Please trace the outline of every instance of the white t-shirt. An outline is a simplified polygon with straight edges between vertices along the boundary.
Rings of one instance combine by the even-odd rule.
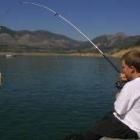
[[[114,112],[115,117],[119,119],[119,120],[125,124],[131,129],[138,133],[139,138],[140,136],[140,77],[137,78],[125,84],[123,88],[120,93],[120,94],[114,104],[114,107],[116,112]]]

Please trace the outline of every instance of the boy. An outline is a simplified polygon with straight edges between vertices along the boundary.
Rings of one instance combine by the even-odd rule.
[[[122,58],[122,69],[123,75],[122,73],[120,77],[122,81],[128,81],[124,86],[121,91],[117,94],[115,103],[114,104],[114,113],[108,118],[92,128],[85,136],[83,135],[77,135],[78,140],[98,140],[103,137],[118,138],[123,139],[136,138],[134,139],[140,138],[140,51],[134,50],[133,51],[127,52]],[[72,140],[76,140],[76,134],[75,137],[68,137]]]
[[[120,77],[122,81],[129,81],[124,86],[121,91],[117,94],[115,103],[114,104],[114,112],[112,116],[91,129],[87,134],[85,139],[88,140],[97,140],[104,136],[114,138],[119,138],[123,139],[136,138],[140,137],[140,51],[134,50],[130,51],[123,55],[122,59],[122,69],[123,75],[122,73]]]

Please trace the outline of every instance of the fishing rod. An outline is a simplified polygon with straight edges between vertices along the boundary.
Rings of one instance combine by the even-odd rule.
[[[19,2],[19,4],[28,4],[37,6],[45,9],[53,13],[54,15],[59,17],[70,25],[75,29],[84,37],[97,49],[95,50],[99,50],[98,51],[111,65],[116,71],[118,73],[122,73],[120,71],[112,61],[98,48],[98,46],[93,43],[84,33],[73,24],[68,20],[61,15],[50,8],[42,4],[34,3],[33,2],[21,1],[23,2]]]

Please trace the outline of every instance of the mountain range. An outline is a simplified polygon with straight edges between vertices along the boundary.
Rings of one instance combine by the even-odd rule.
[[[38,30],[34,31],[24,30],[18,30],[18,31],[10,29],[4,26],[0,26],[0,52],[21,52],[19,53],[26,52],[34,52],[57,53],[66,53],[85,52],[91,52],[98,53],[93,45],[88,41],[78,41],[70,38],[63,35],[56,34],[45,30]],[[120,33],[112,34],[108,34],[102,35],[91,40],[92,41],[101,49],[105,52],[109,53],[113,53],[126,48],[138,46],[140,45],[140,35],[133,36],[129,36],[123,33],[124,32],[118,32]]]

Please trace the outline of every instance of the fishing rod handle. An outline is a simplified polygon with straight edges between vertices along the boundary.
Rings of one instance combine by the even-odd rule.
[[[127,82],[125,82],[120,80],[115,83],[115,87],[119,89],[122,89],[123,87]]]
[[[121,80],[117,81],[115,85],[118,89],[122,89],[125,84],[131,80],[129,80],[127,79],[125,75],[126,74],[120,73],[120,76]]]

